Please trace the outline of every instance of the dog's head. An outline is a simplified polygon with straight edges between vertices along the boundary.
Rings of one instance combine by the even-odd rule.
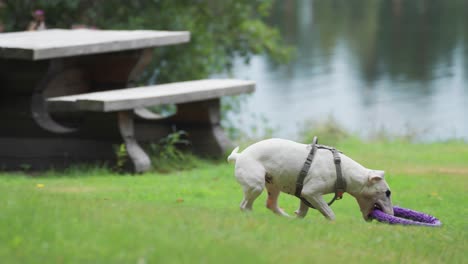
[[[387,183],[384,178],[384,171],[378,171],[370,170],[368,174],[368,178],[361,191],[356,198],[358,203],[364,219],[368,220],[370,214],[375,207],[380,209],[387,214],[394,215],[393,208],[391,197],[391,192],[389,187]]]

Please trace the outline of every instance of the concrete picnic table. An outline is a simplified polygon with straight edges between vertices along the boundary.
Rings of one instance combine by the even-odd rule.
[[[139,97],[143,94],[147,99],[145,103],[176,103],[178,110],[176,115],[167,119],[157,117],[145,109],[137,107],[138,99],[119,100],[136,109],[131,113],[122,108],[118,115],[112,115],[107,112],[90,109],[67,111],[75,107],[51,107],[59,103],[48,98],[62,98],[69,104],[67,96],[78,95],[96,97],[95,92],[110,92],[135,86],[136,79],[151,61],[153,47],[186,43],[190,41],[190,33],[186,31],[122,30],[94,30],[82,29],[76,30],[55,29],[46,31],[28,32],[0,33],[0,170],[22,168],[43,169],[52,167],[61,168],[77,163],[114,163],[119,142],[123,139],[129,148],[138,150],[131,157],[140,168],[136,171],[148,170],[148,161],[143,160],[144,166],[134,160],[143,157],[136,142],[157,142],[161,138],[172,132],[175,127],[189,131],[193,139],[192,143],[195,151],[203,154],[214,155],[222,154],[229,144],[226,137],[220,132],[219,119],[219,96],[253,91],[253,84],[229,80],[222,83],[221,87],[215,87],[216,81],[209,81],[203,84],[211,87],[200,87],[201,82],[186,83],[193,99],[179,99],[184,95],[182,91],[174,101],[155,100],[155,92],[147,96],[145,90],[141,89]],[[110,97],[118,97],[118,93],[98,97],[104,100]],[[210,96],[211,90],[216,88],[218,92],[217,96]]]

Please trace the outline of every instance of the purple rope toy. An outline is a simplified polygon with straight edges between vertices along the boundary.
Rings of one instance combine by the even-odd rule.
[[[390,224],[412,225],[429,226],[437,227],[442,225],[439,219],[433,216],[427,214],[412,210],[395,206],[394,208],[394,216],[386,214],[378,208],[374,209],[370,215],[371,219],[375,219],[380,222],[384,222]]]

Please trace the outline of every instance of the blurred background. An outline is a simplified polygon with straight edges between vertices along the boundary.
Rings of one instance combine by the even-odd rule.
[[[279,0],[274,2],[273,9],[268,24],[278,27],[286,42],[297,49],[295,56],[288,65],[275,66],[266,56],[254,56],[248,66],[239,60],[234,64],[234,76],[256,80],[258,87],[256,93],[248,100],[237,121],[243,124],[247,131],[256,131],[259,123],[267,123],[273,136],[297,138],[306,123],[333,123],[348,131],[366,138],[384,135],[406,137],[418,141],[435,141],[451,139],[468,139],[468,1],[408,0],[356,0],[346,1],[314,0]]]
[[[76,0],[0,0],[0,32],[25,30],[31,18],[31,11],[38,9],[44,10],[48,28],[147,29],[188,30],[192,33],[191,42],[185,45],[155,49],[153,63],[142,79],[141,83],[157,83],[223,76],[251,79],[257,81],[257,90],[252,96],[224,100],[225,119],[224,125],[234,139],[243,136],[258,138],[273,136],[300,139],[305,131],[323,124],[364,138],[397,137],[426,142],[454,139],[468,140],[468,37],[468,0],[460,0],[251,0],[221,1],[205,0],[183,1],[110,0],[106,1]]]

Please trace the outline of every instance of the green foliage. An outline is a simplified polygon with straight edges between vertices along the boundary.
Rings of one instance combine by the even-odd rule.
[[[152,65],[141,80],[160,83],[204,78],[211,74],[225,71],[230,69],[234,58],[239,56],[248,61],[253,54],[266,54],[278,61],[283,61],[288,58],[291,49],[284,45],[277,30],[265,24],[262,20],[268,15],[271,8],[272,0],[259,0],[255,1],[243,0],[218,1],[202,0],[193,1],[173,0],[160,1],[134,0],[83,1],[73,0],[61,1],[43,0],[12,0],[6,2],[4,22],[7,30],[24,30],[31,17],[31,11],[38,8],[44,9],[46,13],[46,20],[49,27],[63,27],[68,28],[74,24],[84,24],[104,29],[146,29],[169,30],[186,30],[191,32],[191,43],[181,45],[155,49]]]
[[[115,170],[119,172],[123,172],[125,169],[125,165],[127,164],[128,160],[128,154],[126,149],[126,145],[122,143],[117,148],[115,152],[116,154],[116,159]]]
[[[197,162],[196,158],[190,153],[187,151],[183,151],[184,147],[190,145],[190,142],[186,139],[187,133],[181,130],[179,130],[172,133],[161,139],[159,143],[153,143],[149,145],[149,153],[154,169],[160,172],[167,172],[176,170],[187,169],[192,168],[196,166]]]
[[[188,152],[185,147],[191,144],[186,138],[186,132],[181,130],[171,133],[163,138],[157,143],[151,143],[146,146],[147,152],[150,157],[153,167],[152,171],[163,172],[167,173],[168,172],[193,168],[199,163],[195,156]],[[116,158],[116,163],[112,170],[118,173],[128,173],[132,166],[126,148],[125,144],[121,144],[115,148]]]

